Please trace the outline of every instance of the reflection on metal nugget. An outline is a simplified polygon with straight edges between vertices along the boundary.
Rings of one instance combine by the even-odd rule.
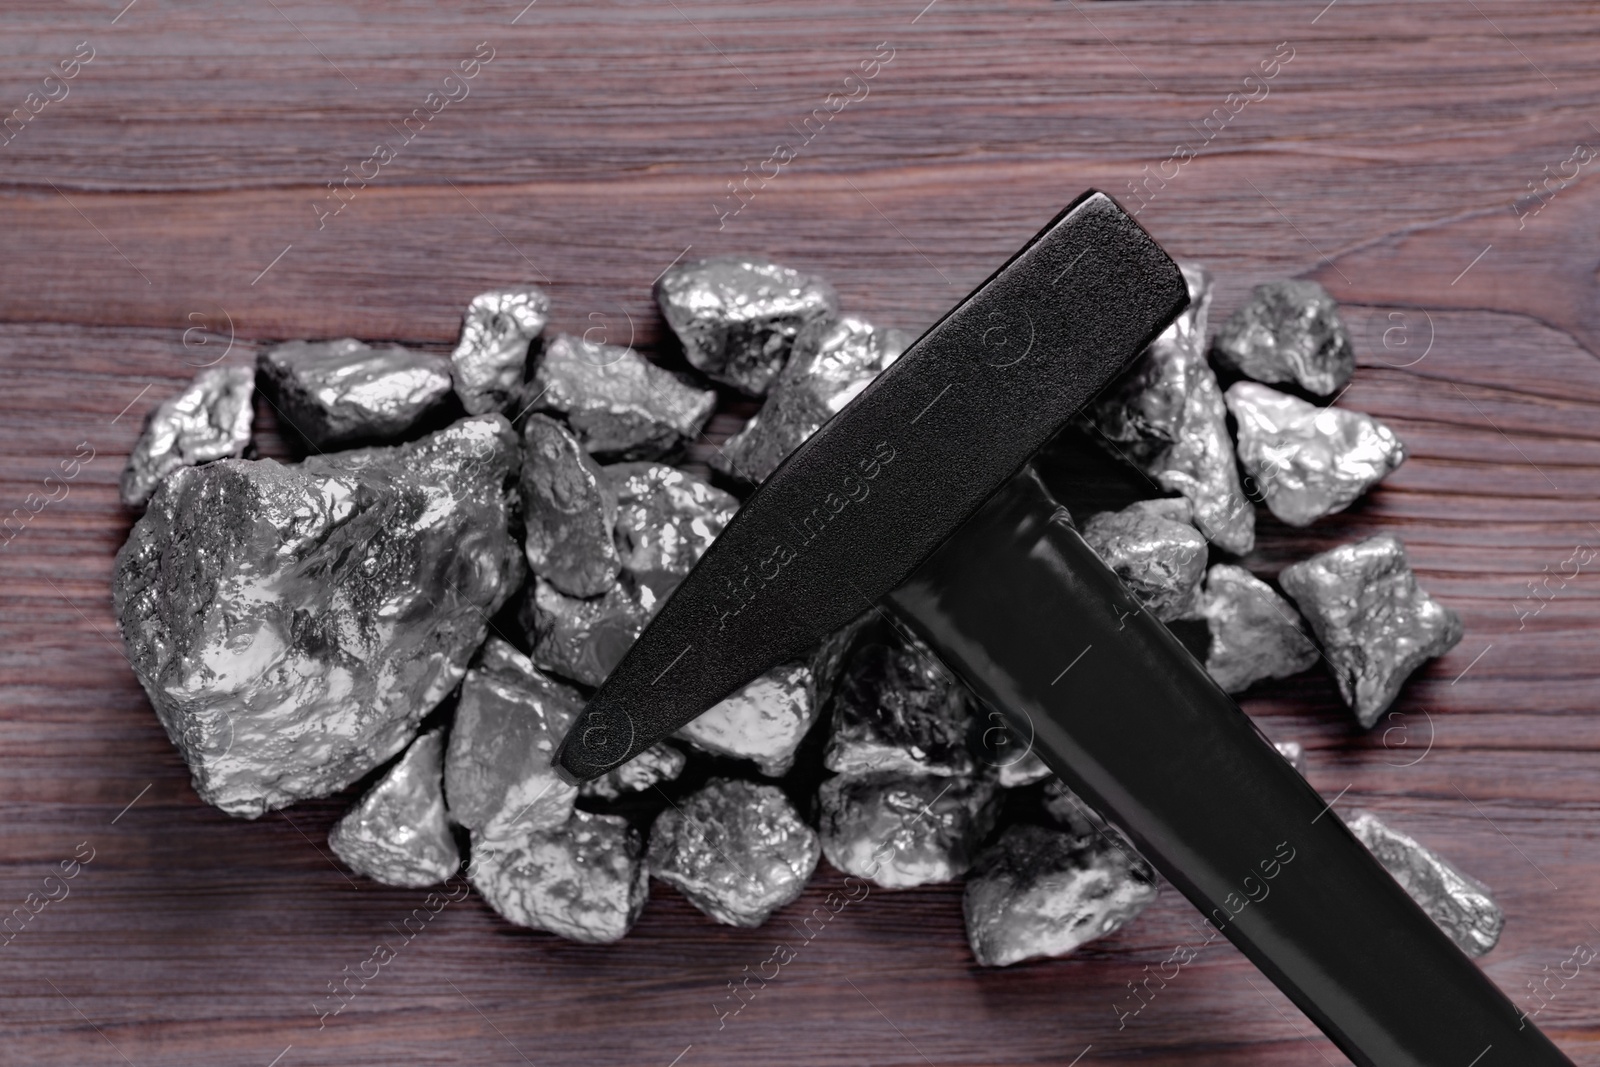
[[[144,507],[164,477],[181,466],[193,466],[224,458],[243,456],[250,443],[253,415],[254,372],[248,367],[217,367],[202,371],[179,395],[163,402],[152,412],[121,476],[120,495],[123,503],[131,507]]]
[[[1342,695],[1363,727],[1370,728],[1393,701],[1407,677],[1427,660],[1446,653],[1462,639],[1461,619],[1453,610],[1438,603],[1417,585],[1400,539],[1386,533],[1330,550],[1284,569],[1279,584],[1295,600],[1321,643]]]
[[[722,256],[672,267],[655,283],[655,296],[665,318],[682,343],[688,362],[711,378],[752,395],[763,395],[781,370],[800,331],[813,322],[835,318],[840,310],[836,293],[826,281],[757,257]]]
[[[386,884],[407,887],[423,887],[443,882],[455,874],[460,864],[460,854],[448,823],[442,788],[444,740],[442,728],[420,735],[402,757],[330,831],[329,848],[351,869]]]
[[[775,911],[800,896],[819,859],[818,835],[802,821],[785,795],[774,786],[720,777],[658,816],[651,834],[649,860],[652,874],[678,889],[696,907],[721,923],[746,927],[760,926]]]
[[[519,394],[531,341],[541,333],[547,321],[550,304],[549,296],[535,286],[488,291],[473,298],[465,314],[458,343],[450,358],[454,388],[464,407],[471,414],[506,411]]]

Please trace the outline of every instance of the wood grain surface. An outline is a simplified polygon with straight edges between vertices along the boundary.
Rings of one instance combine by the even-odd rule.
[[[423,899],[344,875],[323,841],[348,796],[243,823],[202,805],[123,659],[108,601],[110,563],[130,524],[115,483],[145,413],[210,361],[248,363],[263,340],[349,335],[445,349],[469,297],[490,286],[533,280],[555,297],[554,327],[658,351],[663,331],[648,288],[675,258],[749,249],[828,275],[849,307],[887,325],[923,328],[1085,186],[1118,194],[1169,249],[1216,271],[1219,317],[1270,277],[1316,277],[1346,305],[1360,367],[1342,405],[1374,413],[1402,435],[1411,457],[1370,499],[1304,532],[1261,518],[1258,572],[1380,529],[1402,535],[1425,587],[1463,614],[1466,639],[1418,675],[1377,730],[1358,732],[1322,673],[1256,689],[1243,702],[1273,737],[1307,744],[1312,782],[1343,808],[1369,807],[1489,883],[1508,914],[1504,938],[1482,966],[1514,998],[1600,936],[1600,605],[1595,566],[1561,565],[1600,543],[1600,190],[1578,149],[1600,143],[1600,3],[1513,0],[1172,2],[938,0],[796,3],[695,0],[314,3],[309,0],[9,0],[0,11],[0,264],[0,513],[29,517],[0,552],[0,912],[23,906],[64,859],[93,857],[0,953],[0,1063],[36,1065],[759,1064],[1130,1064],[1307,1067],[1346,1062],[1231,946],[1215,943],[1122,1027],[1112,1006],[1148,966],[1196,939],[1196,914],[1169,885],[1143,918],[1068,959],[985,972],[969,959],[956,886],[874,893],[844,910],[738,1015],[719,1023],[715,1005],[840,878],[824,866],[804,898],[761,931],[720,928],[660,885],[631,938],[596,949],[509,927],[470,896],[435,915],[337,1017],[318,1018],[328,984],[359,968]],[[1600,1064],[1600,977],[1593,964],[1564,983],[1537,1020],[1579,1064]],[[43,480],[89,450],[94,458],[66,483]],[[1270,79],[1244,82],[1282,48],[1293,52]],[[470,80],[444,80],[474,55],[487,56]],[[845,83],[883,52],[874,77]]]

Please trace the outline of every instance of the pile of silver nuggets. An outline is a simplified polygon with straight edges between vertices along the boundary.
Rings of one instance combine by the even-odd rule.
[[[913,336],[842,312],[826,281],[756,257],[722,257],[672,267],[654,295],[690,369],[671,371],[629,349],[546,332],[550,300],[534,286],[482,293],[471,302],[451,356],[350,340],[288,342],[261,351],[256,368],[212,367],[152,413],[121,483],[127,505],[145,509],[116,560],[113,600],[129,659],[205,802],[246,818],[371,782],[330,834],[331,850],[352,869],[391,886],[428,887],[461,873],[507,921],[587,943],[616,941],[639,919],[653,874],[717,922],[755,928],[802,894],[822,855],[837,869],[890,889],[965,880],[964,908],[973,955],[984,966],[1064,954],[1127,923],[1157,896],[1156,874],[1135,848],[1029,753],[994,736],[993,722],[925,647],[885,618],[868,617],[752,682],[663,743],[580,789],[555,775],[551,757],[576,713],[756,484],[902,353]],[[1306,400],[1340,392],[1355,363],[1334,302],[1312,282],[1261,285],[1207,346],[1208,275],[1185,267],[1195,303],[1083,417],[1093,436],[1172,495],[1085,517],[1084,535],[1160,620],[1203,619],[1211,636],[1206,668],[1230,692],[1326,663],[1360,724],[1371,727],[1413,670],[1460,640],[1458,617],[1419,589],[1398,539],[1379,535],[1286,567],[1276,585],[1212,555],[1250,552],[1256,513],[1246,483],[1280,521],[1300,526],[1348,506],[1403,461],[1401,441],[1371,416]],[[1360,812],[1349,825],[1445,929],[1474,955],[1493,947],[1503,920],[1487,889],[1411,838]],[[715,483],[685,467],[686,446],[699,441],[721,396],[763,399],[759,413],[711,455]],[[249,458],[256,388],[308,455],[299,463]],[[1223,393],[1211,362],[1237,381]]]

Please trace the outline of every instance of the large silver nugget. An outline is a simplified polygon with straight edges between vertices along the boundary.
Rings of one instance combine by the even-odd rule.
[[[1205,356],[1206,321],[1211,298],[1211,275],[1196,264],[1182,264],[1192,305],[1157,338],[1084,414],[1091,435],[1105,447],[1154,479],[1163,489],[1184,495],[1192,505],[1194,522],[1206,539],[1234,555],[1248,553],[1254,546],[1254,512],[1240,485],[1221,390]]]
[[[1241,567],[1220,563],[1210,568],[1200,606],[1211,637],[1205,664],[1207,671],[1226,692],[1239,693],[1255,682],[1267,678],[1285,678],[1311,668],[1318,658],[1318,652],[1305,631],[1305,624],[1294,607],[1265,583]]]
[[[617,501],[615,540],[621,563],[638,584],[645,607],[653,613],[683,579],[738,509],[738,499],[692,475],[657,462],[619,463],[602,469],[602,475]]]
[[[798,898],[813,872],[820,854],[817,834],[800,819],[785,794],[774,786],[718,777],[681,802],[660,812],[651,834],[648,859],[652,874],[678,889],[692,904],[721,923],[753,928],[765,922],[774,911]]]
[[[1238,425],[1238,459],[1259,487],[1269,510],[1283,522],[1302,527],[1322,517],[1343,510],[1400,465],[1406,456],[1402,443],[1388,427],[1364,413],[1333,407],[1320,407],[1253,382],[1239,382],[1230,387],[1224,398]]]
[[[1081,945],[1113,932],[1144,910],[1159,894],[1154,871],[1142,858],[1115,847],[1098,834],[1078,835],[1027,824],[1011,825],[978,859],[966,882],[962,904],[969,942],[979,965],[1005,966],[1029,959],[1064,956]]]
[[[698,435],[715,408],[716,393],[688,387],[673,374],[653,364],[628,347],[591,343],[563,333],[549,342],[525,388],[524,408],[561,416],[587,451],[603,462],[660,458],[675,452]]]
[[[523,654],[498,637],[490,637],[463,683],[445,764],[445,785],[451,817],[474,832],[475,839],[501,840],[560,826],[571,812],[578,789],[558,777],[551,758],[583,703],[580,694],[540,673]]]
[[[632,759],[598,777],[580,785],[578,791],[581,797],[614,800],[626,793],[638,792],[666,781],[673,781],[682,773],[687,761],[685,754],[675,747],[662,742],[648,748]]]
[[[214,367],[201,371],[181,393],[161,403],[149,416],[120,479],[121,502],[131,507],[144,507],[162,480],[179,466],[193,466],[224,458],[242,456],[250,443],[253,417],[254,371],[247,367]]]
[[[782,368],[798,333],[811,322],[838,317],[838,296],[828,282],[756,256],[720,256],[669,268],[655,284],[655,296],[666,320],[680,340],[689,363],[713,379],[755,396],[765,393]]]
[[[994,783],[986,778],[881,773],[841,775],[825,781],[819,789],[820,827],[823,853],[834,867],[890,889],[952,881],[969,870],[981,843],[993,827],[999,806]]]
[[[438,356],[393,345],[374,347],[348,338],[322,342],[294,341],[269,348],[258,356],[258,370],[279,415],[317,450],[403,435],[435,409],[451,392],[450,363]]]
[[[1496,945],[1504,924],[1504,914],[1485,885],[1463,872],[1441,856],[1406,835],[1387,826],[1372,813],[1358,810],[1344,819],[1347,826],[1361,840],[1403,888],[1464,951],[1475,958],[1484,955]]]
[[[553,830],[528,833],[506,841],[473,841],[469,880],[497,913],[514,924],[547,931],[571,940],[590,943],[614,942],[628,934],[648,900],[648,874],[640,836],[624,818],[575,810],[568,821]]]
[[[1426,660],[1446,653],[1462,639],[1462,624],[1455,611],[1438,603],[1418,586],[1401,541],[1392,535],[1382,534],[1324,552],[1282,570],[1278,583],[1297,604],[1322,645],[1342,695],[1362,726],[1370,728],[1395,699],[1406,678]]]
[[[775,666],[684,726],[677,735],[708,753],[753,760],[765,776],[780,777],[792,767],[796,750],[818,715],[812,668],[806,662],[796,661]]]
[[[626,576],[599,598],[581,599],[567,596],[542,579],[534,579],[517,614],[531,647],[531,659],[537,666],[589,686],[598,686],[621,659],[648,623],[651,613],[642,602],[641,593]]]
[[[475,297],[468,306],[457,345],[450,358],[454,388],[464,408],[471,414],[505,411],[520,394],[530,342],[541,333],[547,321],[550,305],[549,297],[535,286],[488,291]]]
[[[412,444],[315,457],[295,466],[270,461],[226,460],[176,471],[164,482],[117,557],[112,596],[130,662],[166,729],[185,757],[201,798],[230,813],[253,817],[299,800],[338,792],[397,753],[412,739],[419,721],[460,681],[492,615],[523,580],[524,558],[509,529],[515,497],[516,437],[504,417],[486,416],[464,420]]]
[[[521,487],[526,530],[525,549],[530,569],[567,595],[579,597],[599,596],[614,585],[621,566],[613,536],[617,508],[615,492],[597,464],[562,425],[544,415],[531,415],[524,424]]]
[[[839,411],[911,344],[915,337],[904,330],[875,328],[865,320],[849,316],[833,321],[821,318],[805,327],[796,338],[792,355],[772,386],[762,409],[709,460],[714,468],[748,482],[759,483],[769,476],[782,460]]]
[[[448,880],[459,869],[461,857],[447,818],[442,788],[444,740],[442,728],[420,735],[401,758],[329,832],[329,848],[350,868],[387,885],[422,888]]]
[[[1229,317],[1219,332],[1213,347],[1218,364],[1243,376],[1267,383],[1293,383],[1316,395],[1329,395],[1341,389],[1354,373],[1355,361],[1350,339],[1331,296],[1319,284],[1310,281],[1280,280],[1255,287],[1249,300]]]
[[[833,729],[824,757],[826,768],[839,772],[897,771],[913,774],[962,775],[971,773],[975,764],[966,742],[972,716],[966,688],[949,673],[920,639],[895,635],[887,643],[867,642],[854,649],[844,666],[833,700]]]
[[[1207,544],[1188,520],[1190,506],[1182,497],[1137,502],[1121,511],[1096,513],[1083,528],[1083,538],[1153,616],[1164,623],[1194,614],[1207,559]]]

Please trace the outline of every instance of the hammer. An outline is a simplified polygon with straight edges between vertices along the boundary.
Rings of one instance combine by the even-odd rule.
[[[979,698],[1000,711],[1060,778],[1126,832],[1142,853],[1357,1064],[1375,1067],[1542,1067],[1571,1064],[1400,887],[1165,626],[1148,613],[1089,547],[1030,467],[1029,459],[1188,306],[1188,291],[1177,265],[1109,196],[1092,190],[1079,197],[780,465],[741,508],[584,707],[556,754],[558,770],[573,783],[596,777],[666,737],[761,673],[802,653],[868,609],[887,604]],[[1061,665],[1086,648],[1093,651],[1063,673]]]

